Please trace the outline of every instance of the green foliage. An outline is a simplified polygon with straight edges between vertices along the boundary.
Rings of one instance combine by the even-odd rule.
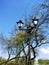
[[[20,43],[20,44],[27,39],[26,38],[25,36],[27,36],[25,34],[27,33],[20,31],[16,34],[17,35],[13,37],[13,42]]]
[[[44,60],[40,59],[39,62],[40,65],[44,65],[43,64],[45,65],[49,65],[49,60]]]
[[[25,58],[19,58],[19,61],[20,65],[25,65]]]
[[[22,43],[22,42],[27,40],[27,33],[22,31],[19,31],[13,38],[13,42],[16,42],[16,43]],[[34,36],[35,32],[34,30],[32,30],[31,35],[32,37]],[[33,36],[32,35],[33,35]]]
[[[16,61],[10,61],[6,64],[9,65],[17,65]]]
[[[31,61],[32,65],[34,65],[34,60]]]
[[[0,63],[5,62],[3,61],[7,61],[1,57],[0,58]]]
[[[10,61],[5,65],[18,65],[18,60],[20,64],[21,65],[25,65],[26,61],[26,59],[24,58],[19,58],[19,60],[17,59]],[[49,60],[44,60],[40,59],[38,60],[39,64],[40,65],[49,65]],[[6,61],[6,60],[1,57],[0,58],[0,63]],[[34,60],[31,60],[32,65],[34,65]],[[4,64],[3,63],[3,65],[4,65]]]

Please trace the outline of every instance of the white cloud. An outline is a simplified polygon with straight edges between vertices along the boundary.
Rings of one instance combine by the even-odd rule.
[[[41,48],[40,51],[44,54],[49,54],[49,48]]]

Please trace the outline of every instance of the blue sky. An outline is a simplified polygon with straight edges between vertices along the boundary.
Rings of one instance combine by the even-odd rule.
[[[34,5],[38,5],[38,3],[42,2],[42,0],[38,1],[39,0],[0,0],[0,32],[4,33],[6,36],[10,30],[11,32],[11,30],[15,24],[17,20],[18,21],[20,19],[24,19],[25,15],[25,8],[27,11],[26,12],[28,16],[32,11],[33,4]]]
[[[32,13],[32,9],[34,6],[37,6],[38,4],[41,3],[43,0],[0,0],[0,33],[3,33],[4,35],[8,36],[8,33],[13,30],[12,30],[15,24],[16,24],[16,21],[18,21],[19,19],[23,20],[25,16],[25,9],[26,9],[26,14],[27,14],[27,16],[30,15]],[[48,57],[49,58],[49,52],[48,51],[49,51],[49,48],[46,48],[49,47],[47,46],[47,47],[45,46],[45,48],[44,47],[40,48],[41,53],[39,54],[39,57],[43,57],[44,58]],[[0,51],[0,57],[2,55],[4,57],[5,54],[2,53],[2,51]],[[45,52],[45,51],[47,51]],[[42,55],[42,54],[44,54]],[[6,56],[8,56],[6,55]],[[44,51],[44,52],[43,51]],[[3,55],[2,54],[3,54]],[[48,54],[48,55],[47,54]],[[45,55],[45,56],[44,56]]]

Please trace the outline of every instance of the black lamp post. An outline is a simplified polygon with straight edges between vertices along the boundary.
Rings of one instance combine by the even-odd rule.
[[[25,32],[25,30],[28,31],[27,34],[31,35],[30,34],[32,30],[32,29],[36,28],[38,21],[38,20],[35,16],[32,20],[32,22],[34,26],[29,25],[28,24],[27,29],[23,29]],[[31,65],[31,61],[30,50],[30,37],[29,35],[28,38],[28,65]],[[23,23],[20,19],[17,23],[20,30],[22,30],[22,27],[24,23]]]

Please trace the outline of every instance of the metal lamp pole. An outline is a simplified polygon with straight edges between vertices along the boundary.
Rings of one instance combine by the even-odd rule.
[[[27,29],[22,29],[22,27],[24,23],[20,20],[17,22],[16,23],[18,24],[19,30],[23,30],[28,32],[27,33],[29,36],[28,37],[28,41],[27,39],[28,43],[28,63],[26,64],[31,65],[31,60],[30,51],[30,34],[32,30],[32,29],[36,28],[37,22],[38,20],[35,16],[33,20],[32,18],[34,26],[29,25],[28,24]]]

